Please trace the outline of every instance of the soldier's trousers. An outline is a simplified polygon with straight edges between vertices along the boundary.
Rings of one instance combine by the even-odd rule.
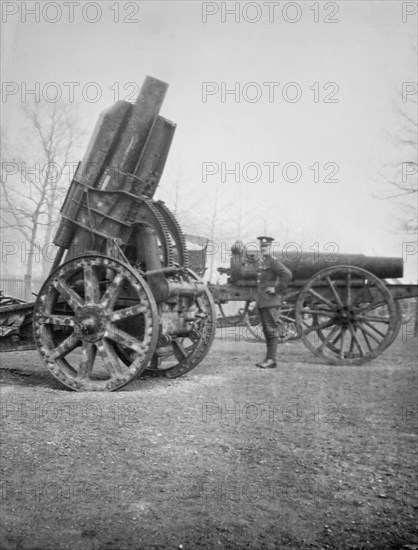
[[[280,335],[279,328],[279,317],[280,307],[269,307],[267,308],[262,308],[258,310],[260,318],[262,325],[263,333],[265,337],[266,341],[278,339]]]

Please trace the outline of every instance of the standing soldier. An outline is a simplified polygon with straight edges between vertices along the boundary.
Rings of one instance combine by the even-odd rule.
[[[280,307],[282,303],[283,296],[292,277],[291,271],[280,262],[274,258],[271,252],[271,246],[274,239],[270,237],[259,236],[261,256],[257,273],[257,284],[258,288],[257,297],[257,305],[264,335],[267,343],[267,351],[265,359],[260,363],[255,364],[261,368],[276,368],[276,356],[279,334],[279,328],[278,324]]]

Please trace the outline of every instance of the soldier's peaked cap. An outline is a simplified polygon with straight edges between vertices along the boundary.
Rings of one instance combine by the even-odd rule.
[[[256,238],[260,241],[260,247],[267,246],[271,245],[271,244],[274,240],[274,238],[266,236],[261,236]]]

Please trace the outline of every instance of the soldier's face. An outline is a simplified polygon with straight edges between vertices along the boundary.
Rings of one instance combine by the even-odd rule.
[[[265,257],[269,255],[270,251],[270,245],[266,246],[265,245],[261,247],[260,248],[260,249],[262,257]]]

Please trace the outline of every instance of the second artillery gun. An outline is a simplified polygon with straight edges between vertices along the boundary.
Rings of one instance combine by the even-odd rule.
[[[323,254],[301,251],[295,256],[282,255],[279,259],[293,272],[293,278],[284,297],[284,302],[281,308],[281,325],[283,329],[283,341],[296,341],[300,339],[311,352],[329,364],[340,365],[361,365],[377,357],[392,344],[399,332],[402,323],[401,300],[418,297],[418,285],[391,284],[387,281],[403,277],[403,258],[371,257],[358,254]],[[257,271],[259,263],[259,251],[254,248],[254,243],[245,246],[240,240],[231,248],[230,268],[220,268],[220,272],[228,275],[228,282],[224,285],[209,285],[210,291],[223,314],[222,305],[230,301],[245,302],[245,306],[238,315],[228,317],[224,314],[218,321],[218,328],[237,327],[229,331],[230,335],[239,336],[239,327],[245,326],[253,337],[259,340],[261,333],[256,309],[250,309],[257,296]],[[290,328],[291,336],[287,337],[286,331]]]
[[[206,286],[195,273],[188,268],[188,257],[185,238],[175,218],[162,201],[155,201],[153,197],[161,177],[176,125],[158,114],[168,87],[166,83],[148,76],[143,84],[135,104],[119,101],[100,116],[84,157],[77,169],[62,208],[62,219],[54,240],[58,252],[50,274],[41,289],[33,306],[34,340],[48,369],[62,383],[75,390],[114,390],[124,385],[147,368],[151,373],[177,377],[194,368],[205,356],[214,338],[216,318],[213,299]],[[161,362],[165,356],[170,356],[173,360]]]

